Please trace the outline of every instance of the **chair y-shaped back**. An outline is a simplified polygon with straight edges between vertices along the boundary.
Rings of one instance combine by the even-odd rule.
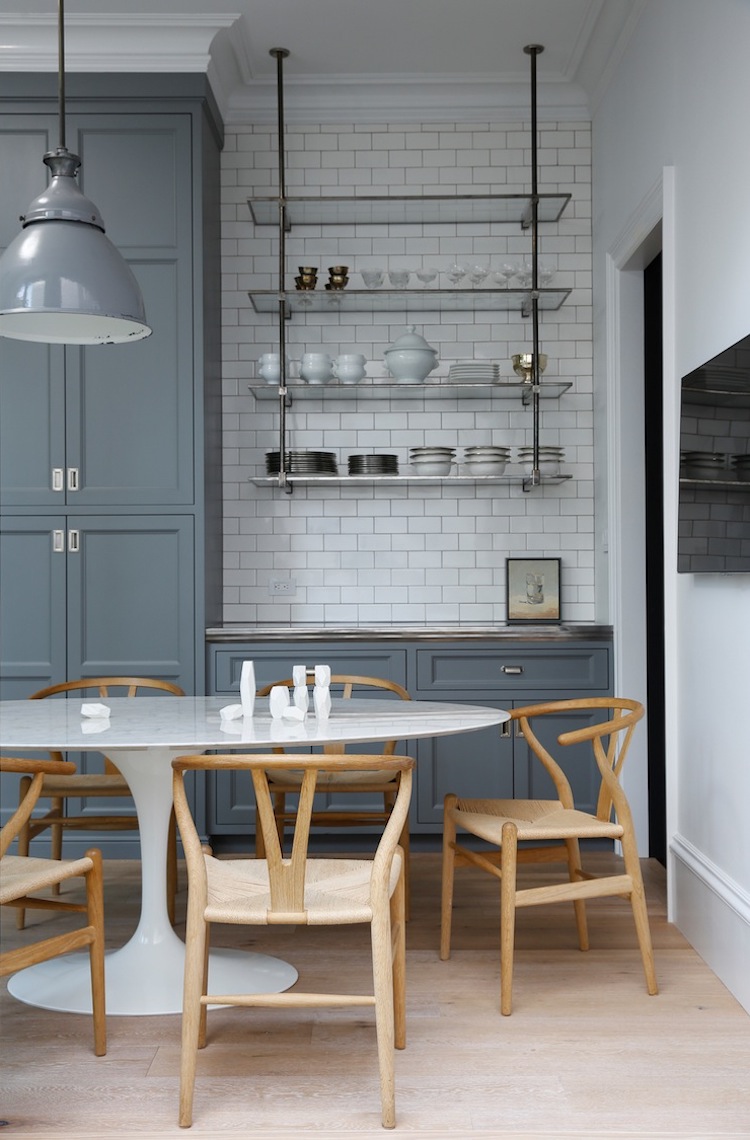
[[[441,936],[440,957],[449,958],[455,865],[472,864],[501,879],[501,1013],[511,1013],[516,910],[522,907],[572,900],[581,951],[589,947],[585,900],[608,896],[623,896],[630,900],[649,994],[658,992],[641,868],[631,812],[619,778],[636,723],[645,715],[639,701],[610,697],[553,701],[515,709],[512,714],[535,757],[543,764],[557,791],[557,800],[463,799],[452,793],[444,799],[444,825]],[[576,809],[572,789],[563,769],[564,759],[556,760],[541,740],[535,724],[550,715],[591,710],[602,713],[603,721],[558,735],[558,745],[588,744],[601,781],[596,811],[591,813]],[[620,840],[624,865],[609,874],[592,874],[582,869],[579,839]],[[517,863],[564,863],[568,864],[568,881],[520,888],[517,883]],[[482,840],[490,849],[471,850],[457,842],[458,828]]]
[[[46,830],[50,829],[50,850],[53,858],[62,859],[63,833],[68,830],[117,831],[138,830],[138,822],[134,813],[96,811],[89,805],[82,814],[67,814],[66,807],[69,800],[127,797],[131,794],[126,781],[108,757],[104,756],[104,770],[100,772],[86,772],[67,777],[59,777],[56,770],[44,776],[40,797],[51,801],[49,810],[43,815],[29,819],[17,838],[19,854],[28,855],[31,840]],[[149,677],[106,676],[73,680],[51,685],[36,692],[28,699],[35,700],[71,694],[82,694],[94,690],[99,697],[116,696],[134,697],[143,691],[152,690],[183,697],[184,691],[173,683]],[[167,878],[167,901],[170,918],[174,923],[175,896],[177,889],[177,864],[176,829],[172,817],[169,832]],[[17,914],[17,926],[23,930],[26,912],[20,908]],[[29,779],[21,779],[20,795],[24,795],[30,783]],[[51,752],[52,758],[62,762],[62,752]]]
[[[104,933],[102,859],[99,850],[91,849],[82,857],[74,860],[47,859],[8,854],[8,849],[26,824],[41,794],[45,776],[54,774],[56,779],[70,778],[76,767],[72,762],[9,757],[0,757],[0,772],[20,774],[26,783],[26,791],[15,810],[0,832],[0,905],[87,914],[86,926],[51,936],[0,954],[0,977],[4,977],[30,965],[45,961],[77,949],[88,947],[90,959],[95,1055],[100,1056],[106,1053],[105,995],[104,982]],[[86,904],[80,904],[49,897],[38,898],[37,892],[49,888],[56,889],[62,882],[81,877],[85,880]]]
[[[173,760],[175,809],[186,858],[188,893],[179,1122],[183,1128],[191,1125],[197,1050],[206,1042],[206,1012],[208,1005],[231,1005],[273,1008],[333,1006],[374,1006],[380,1077],[382,1124],[390,1128],[395,1126],[394,1047],[405,1047],[405,942],[404,855],[397,843],[408,813],[414,761],[409,757],[320,753],[299,755],[273,753],[187,756]],[[373,988],[369,994],[299,993],[207,994],[208,929],[212,922],[257,926],[295,924],[299,926],[369,924],[371,933]],[[318,777],[364,771],[393,775],[397,780],[396,798],[372,859],[308,857],[308,843]],[[251,773],[266,858],[218,860],[204,850],[192,816],[184,784],[184,774],[197,770]],[[283,855],[272,804],[273,782],[292,770],[302,774],[290,857]],[[339,1091],[346,1074],[338,1069],[331,1077]],[[279,1065],[286,1065],[280,1045]]]
[[[395,801],[398,773],[378,771],[352,772],[321,773],[318,789],[327,796],[361,797],[374,794],[382,796],[382,808],[370,807],[315,810],[312,814],[311,825],[325,827],[380,827],[386,822]],[[332,696],[347,699],[369,693],[390,693],[404,701],[411,699],[407,690],[398,683],[385,678],[344,674],[333,674],[330,681]],[[299,773],[287,771],[274,774],[272,785],[275,818],[283,842],[284,826],[294,819],[294,809],[289,807],[287,797],[298,794],[301,781]],[[409,911],[409,824],[406,820],[399,840],[406,856],[407,915]],[[274,685],[293,687],[293,679],[287,678],[264,686],[257,691],[258,698],[267,697]],[[390,740],[377,743],[379,749],[385,756],[394,754],[398,741]],[[256,818],[256,853],[263,856],[262,830],[258,827]],[[308,689],[314,684],[314,669],[307,669]],[[337,752],[337,745],[323,745],[323,751]]]

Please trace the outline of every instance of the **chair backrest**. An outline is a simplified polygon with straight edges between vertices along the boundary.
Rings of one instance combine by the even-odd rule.
[[[59,683],[46,687],[30,695],[29,699],[34,700],[65,694],[85,691],[95,689],[100,697],[121,695],[110,690],[126,689],[124,696],[131,697],[138,695],[139,690],[153,689],[177,696],[185,696],[184,691],[179,685],[157,678],[122,676],[105,676],[79,679]],[[104,755],[106,773],[115,774],[118,768]],[[50,755],[58,761],[62,760],[62,752],[51,751]]]
[[[402,700],[412,700],[406,689],[398,683],[385,678],[344,674],[332,674],[330,681],[331,695],[345,699],[361,695],[369,690],[380,690],[392,693]],[[293,687],[293,678],[288,678],[273,682],[258,689],[257,697],[267,697],[275,685]],[[394,755],[397,740],[389,740],[381,743],[383,755]],[[314,686],[314,668],[308,668],[305,673],[308,689]],[[325,745],[323,751],[334,752],[340,751],[337,745]]]
[[[304,923],[306,919],[305,894],[304,890],[311,819],[318,773],[369,771],[400,773],[395,803],[381,834],[373,860],[371,893],[386,898],[391,863],[409,808],[414,760],[408,756],[336,754],[281,755],[273,753],[184,756],[174,760],[173,795],[177,820],[183,843],[191,890],[197,893],[199,904],[206,899],[206,875],[203,849],[190,809],[184,782],[184,774],[191,771],[249,771],[252,777],[260,825],[264,839],[271,899],[268,923]],[[298,807],[294,821],[294,833],[290,857],[283,856],[272,804],[272,793],[268,782],[277,774],[292,770],[303,773]]]
[[[32,777],[28,790],[19,803],[12,815],[8,818],[0,831],[0,859],[4,856],[10,846],[30,817],[42,790],[44,775],[72,774],[77,770],[74,763],[65,761],[10,757],[0,757],[0,773],[14,773]]]
[[[559,734],[556,741],[562,746],[591,742],[593,756],[602,778],[597,802],[596,817],[603,821],[610,820],[613,808],[620,822],[630,816],[630,808],[619,781],[620,773],[629,749],[635,724],[644,716],[644,706],[637,700],[613,697],[593,697],[553,701],[513,709],[511,718],[519,722],[524,738],[548,771],[555,785],[559,799],[565,808],[572,808],[574,804],[572,789],[563,770],[539,738],[533,724],[535,718],[557,713],[571,711],[602,710],[604,717],[600,722]]]

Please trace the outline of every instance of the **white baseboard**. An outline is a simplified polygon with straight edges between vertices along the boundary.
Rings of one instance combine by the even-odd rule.
[[[745,1009],[750,1012],[750,894],[739,884],[725,873],[684,837],[675,834],[670,844],[671,897],[673,904],[673,921],[709,966]]]

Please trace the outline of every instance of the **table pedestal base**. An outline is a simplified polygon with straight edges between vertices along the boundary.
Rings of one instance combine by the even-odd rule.
[[[182,1010],[184,944],[173,934],[165,942],[145,948],[133,941],[105,956],[106,997],[107,1015],[179,1014]],[[88,953],[75,953],[28,967],[9,978],[8,990],[17,999],[33,1006],[59,1011],[91,1014],[92,1009]],[[253,952],[221,949],[213,949],[209,958],[209,991],[217,994],[242,992],[271,993],[283,992],[296,982],[298,974],[295,968],[281,959]]]

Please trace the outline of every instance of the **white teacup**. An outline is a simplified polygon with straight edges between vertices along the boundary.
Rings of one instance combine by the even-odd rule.
[[[333,362],[332,369],[334,375],[344,384],[355,384],[362,380],[366,374],[365,369],[366,359],[363,354],[340,354]]]
[[[329,354],[322,353],[307,353],[302,356],[300,368],[301,379],[310,384],[323,384],[329,382],[333,376],[333,361]]]

